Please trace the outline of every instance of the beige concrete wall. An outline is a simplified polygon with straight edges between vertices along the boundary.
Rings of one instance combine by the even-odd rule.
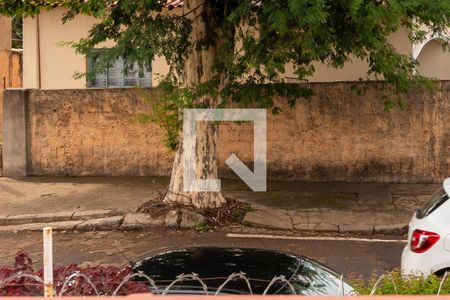
[[[367,73],[369,66],[367,62],[357,58],[353,57],[341,68],[337,69],[329,67],[327,63],[322,63],[318,62],[314,64],[315,70],[314,75],[307,78],[308,81],[313,82],[325,82],[348,81],[357,81],[361,79],[367,79]],[[389,42],[396,48],[399,53],[410,55],[412,52],[412,47],[409,41],[407,30],[402,29],[389,37]],[[286,75],[287,77],[291,77],[295,76],[293,70],[292,65],[288,65]],[[447,79],[450,79],[450,70],[448,73]]]
[[[61,15],[62,9],[56,9],[44,12],[39,16],[40,41],[41,80],[42,88],[50,89],[61,88],[60,83],[65,88],[82,88],[86,86],[85,79],[75,80],[73,77],[75,71],[85,72],[86,59],[80,55],[76,55],[74,50],[68,46],[61,46],[60,43],[65,42],[76,41],[86,36],[89,29],[94,23],[93,19],[82,15],[76,16],[74,20],[67,23],[67,25],[61,26]]]
[[[8,50],[11,49],[12,37],[12,27],[10,18],[0,15],[0,51],[4,50]]]
[[[24,70],[23,75],[23,86],[29,88],[40,88],[39,67],[38,51],[38,47],[37,18],[23,18],[23,66]]]
[[[385,112],[381,98],[383,89],[369,89],[365,95],[357,96],[352,90],[353,82],[345,83],[319,83],[311,85],[315,95],[307,100],[300,100],[294,109],[287,108],[282,99],[276,100],[284,107],[284,112],[276,116],[268,115],[268,173],[270,179],[299,180],[394,182],[437,182],[449,175],[450,117],[450,82],[438,82],[440,92],[430,93],[420,90],[413,91],[405,97],[408,104],[406,108]],[[149,112],[149,108],[133,89],[84,89],[80,90],[32,90],[28,101],[29,113],[30,175],[97,175],[101,176],[170,175],[173,154],[162,145],[164,137],[161,130],[153,124],[138,124],[132,121],[134,116]],[[253,153],[253,130],[251,124],[223,123],[220,129],[219,153],[220,175],[227,177],[233,174],[224,162],[233,152],[248,165],[252,165]],[[156,96],[157,90],[148,91]]]
[[[76,55],[72,48],[57,46],[63,41],[76,41],[86,36],[89,29],[95,21],[92,17],[77,16],[74,20],[62,25],[60,21],[63,11],[60,7],[40,14],[39,18],[26,18],[24,22],[24,71],[24,87],[37,88],[41,81],[41,88],[48,89],[73,88],[86,88],[86,83],[85,79],[74,80],[73,75],[75,71],[86,72],[86,60],[84,56]],[[367,62],[354,58],[341,69],[330,68],[325,64],[315,63],[316,73],[307,80],[313,82],[354,81],[361,79],[366,79],[368,66]],[[442,53],[436,52],[432,59],[426,59],[430,62],[423,65],[419,70],[427,75],[441,79],[450,79],[450,70],[442,69]],[[389,38],[391,44],[403,54],[412,54],[412,47],[408,39],[408,33],[404,30],[400,30]],[[153,63],[153,74],[167,74],[168,66],[163,58],[157,58]],[[292,66],[287,64],[285,77],[294,77]],[[153,75],[153,85],[157,86],[157,78]],[[39,54],[38,45],[40,45],[40,56]],[[38,35],[41,39],[38,44]],[[39,60],[41,68],[39,72]]]
[[[63,9],[57,8],[52,10],[42,12],[37,18],[24,18],[24,86],[32,88],[44,88],[48,89],[67,88],[82,88],[86,87],[86,83],[85,79],[77,80],[73,78],[74,72],[78,71],[83,73],[86,69],[86,61],[85,57],[76,54],[74,50],[68,46],[60,46],[64,42],[76,41],[86,36],[90,27],[94,24],[94,19],[86,16],[76,16],[74,20],[70,21],[64,25],[61,24],[61,20]]]
[[[72,78],[75,72],[86,72],[87,61],[84,56],[76,54],[74,50],[70,47],[61,45],[62,42],[68,42],[77,41],[82,38],[87,36],[89,30],[95,22],[95,18],[79,15],[62,26],[61,19],[64,11],[61,7],[52,10],[42,12],[37,18],[24,18],[24,69],[26,73],[24,77],[24,86],[28,88],[39,88],[39,80],[41,89],[55,89],[66,88],[70,89],[85,88],[86,84],[85,78],[77,79]],[[153,74],[165,74],[169,70],[163,58],[157,58],[153,64]],[[100,47],[107,47],[111,43],[105,43]],[[156,80],[152,84],[157,85]]]
[[[420,54],[417,58],[420,64],[418,68],[418,72],[426,76],[442,80],[449,79],[450,69],[450,53],[443,51],[442,47],[442,43],[435,40],[432,40],[425,45]]]

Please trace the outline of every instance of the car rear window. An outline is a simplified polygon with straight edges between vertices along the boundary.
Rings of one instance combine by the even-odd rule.
[[[444,189],[441,189],[432,195],[430,201],[421,209],[417,212],[417,218],[422,219],[428,216],[436,210],[442,205],[449,199],[449,197],[445,191]]]
[[[285,253],[266,250],[246,249],[228,249],[201,247],[180,250],[168,252],[147,258],[137,263],[134,267],[135,271],[141,271],[148,275],[155,280],[156,284],[164,289],[169,284],[181,274],[190,274],[194,273],[204,280],[209,288],[218,288],[232,273],[243,272],[250,279],[252,287],[254,293],[261,295],[274,276],[282,275],[289,279],[293,276],[300,267],[302,262],[299,258]],[[225,291],[229,293],[247,292],[248,288],[244,281],[239,280],[228,282]],[[286,283],[276,283],[273,287],[270,292],[282,294],[286,292]],[[174,288],[187,289],[187,283],[190,290],[199,282],[185,280],[182,286],[175,286]]]

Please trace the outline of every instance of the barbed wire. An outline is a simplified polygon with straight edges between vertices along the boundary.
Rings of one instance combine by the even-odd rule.
[[[222,277],[200,278],[197,273],[183,274],[178,275],[175,280],[164,282],[170,282],[160,294],[158,291],[159,289],[154,279],[147,275],[141,272],[128,274],[122,281],[112,282],[108,282],[108,284],[118,285],[111,294],[111,296],[117,296],[123,286],[134,279],[139,277],[144,279],[144,281],[140,280],[139,282],[145,282],[149,284],[149,291],[161,295],[167,295],[176,285],[185,281],[195,281],[199,283],[205,295],[219,295],[229,282],[239,280],[243,280],[247,287],[249,294],[254,295],[250,281],[269,282],[263,293],[264,296],[269,292],[270,288],[274,286],[277,282],[284,283],[288,286],[294,296],[297,294],[291,283],[283,276],[275,276],[272,280],[254,279],[248,278],[244,272],[233,273],[227,277]],[[36,296],[40,296],[43,291],[44,283],[43,279],[35,274],[19,272],[5,279],[0,281],[0,289],[7,287],[24,287],[43,288],[41,289],[36,289]],[[105,283],[94,281],[88,276],[82,272],[76,271],[64,279],[59,293],[55,292],[55,296],[64,296],[67,291],[84,282],[76,279],[83,279],[85,283],[91,287],[95,296],[100,296],[97,286]],[[209,293],[207,284],[204,281],[224,279],[224,282],[218,287],[214,293]],[[21,279],[28,279],[33,282],[20,282],[16,283],[12,281]]]
[[[84,283],[89,284],[95,296],[117,296],[126,283],[130,282],[134,279],[141,278],[138,282],[148,284],[148,291],[163,296],[169,294],[172,289],[184,281],[195,281],[199,283],[203,293],[206,295],[220,295],[227,284],[233,281],[242,280],[245,284],[250,295],[254,294],[251,283],[251,281],[264,282],[268,283],[262,295],[267,295],[271,288],[277,283],[284,284],[290,290],[292,295],[297,295],[297,291],[288,279],[281,275],[273,277],[272,280],[258,279],[249,278],[244,272],[233,273],[226,277],[210,277],[200,278],[198,274],[194,273],[178,275],[174,280],[158,280],[158,283],[169,283],[162,291],[154,279],[140,271],[127,275],[123,280],[119,281],[104,282],[92,280],[89,276],[79,271],[76,271],[64,279],[60,290],[55,296],[63,296],[69,289],[73,289],[77,285]],[[40,296],[43,294],[44,282],[40,276],[30,273],[22,272],[18,272],[0,281],[0,290],[7,287],[30,287],[35,288],[36,296]],[[369,295],[373,297],[384,281],[388,281],[392,283],[395,294],[398,295],[398,291],[395,280],[389,272],[380,276],[374,285]],[[117,285],[110,294],[100,294],[96,286],[107,284]],[[344,283],[343,276],[341,276],[339,289],[337,296],[346,296],[356,295],[356,291],[344,291]],[[225,280],[218,288],[214,287],[215,291],[212,294],[206,283],[208,280]],[[441,294],[443,286],[448,277],[448,273],[445,273],[441,280],[437,294],[438,296]],[[24,280],[21,282],[13,282],[17,280]],[[82,279],[82,281],[76,279]]]

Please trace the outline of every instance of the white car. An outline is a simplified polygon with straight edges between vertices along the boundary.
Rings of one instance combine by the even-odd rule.
[[[450,270],[450,203],[449,199],[450,191],[450,177],[444,181],[442,188],[434,194],[426,205],[415,213],[409,225],[408,242],[403,251],[402,258],[401,267],[403,274],[421,274],[425,276],[432,274],[441,275]]]

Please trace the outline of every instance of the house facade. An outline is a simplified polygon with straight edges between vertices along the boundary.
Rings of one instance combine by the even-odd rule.
[[[63,89],[95,87],[121,87],[141,85],[146,86],[155,86],[158,82],[158,75],[163,75],[169,70],[164,58],[156,58],[152,63],[152,70],[137,70],[136,75],[128,77],[121,72],[124,62],[118,61],[108,70],[93,80],[88,81],[84,78],[74,79],[74,72],[84,73],[91,67],[95,60],[76,54],[74,50],[68,46],[62,46],[63,42],[77,41],[81,38],[86,37],[90,28],[95,22],[94,18],[80,15],[63,25],[60,20],[64,12],[63,8],[56,8],[50,11],[43,11],[39,16],[32,18],[25,18],[24,23],[24,41],[23,66],[26,71],[23,79],[25,88],[58,89]],[[420,62],[418,73],[441,80],[450,80],[450,53],[442,51],[441,40],[431,38],[420,45],[412,45],[408,39],[408,34],[405,30],[401,30],[390,37],[390,42],[401,53],[411,55]],[[329,68],[326,64],[316,63],[316,73],[307,79],[311,82],[357,81],[361,78],[365,79],[368,67],[367,62],[355,59],[346,64],[342,69]],[[290,78],[295,81],[295,77],[292,66],[287,65],[284,75],[289,82]],[[105,47],[111,46],[106,44],[100,46]]]

